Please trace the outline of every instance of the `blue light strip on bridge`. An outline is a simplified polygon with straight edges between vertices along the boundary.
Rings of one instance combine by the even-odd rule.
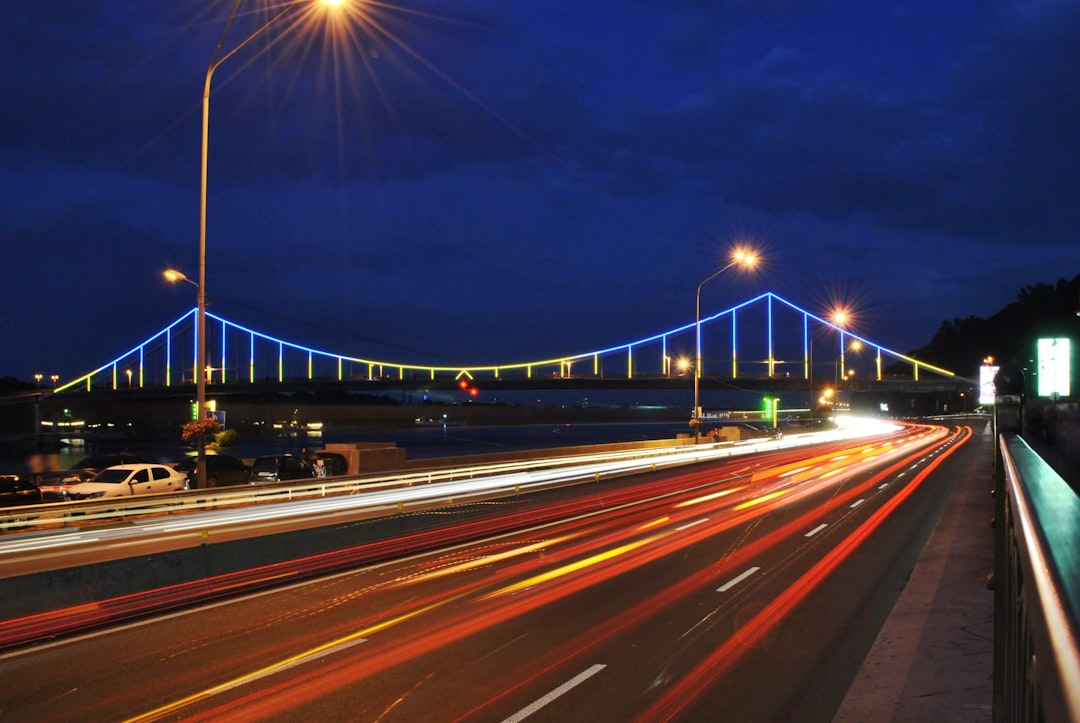
[[[693,331],[696,325],[692,322],[629,342],[579,354],[511,364],[452,366],[412,365],[337,354],[320,349],[290,342],[263,333],[208,312],[206,317],[222,325],[221,340],[222,349],[221,380],[225,381],[227,327],[249,335],[249,381],[253,383],[255,372],[255,339],[260,339],[278,346],[278,380],[284,381],[284,354],[286,349],[305,353],[308,357],[308,378],[312,376],[314,356],[336,360],[340,380],[343,362],[367,365],[369,378],[374,368],[395,367],[400,378],[404,378],[406,372],[421,372],[433,380],[437,373],[489,372],[498,377],[508,370],[519,370],[529,378],[536,367],[557,367],[561,374],[575,362],[592,357],[594,374],[601,369],[601,356],[624,352],[627,356],[627,377],[633,377],[633,347],[659,342],[664,357],[662,367],[665,373],[670,373],[670,362],[667,358],[668,337]],[[774,374],[773,319],[773,301],[778,302],[803,316],[804,366],[808,355],[810,319],[839,333],[843,344],[844,335],[874,348],[877,353],[877,376],[881,376],[881,358],[882,353],[914,366],[914,376],[917,381],[920,368],[945,376],[955,376],[953,372],[920,361],[877,344],[804,309],[771,292],[766,292],[729,308],[701,318],[702,326],[731,314],[732,354],[732,376],[738,376],[737,332],[736,313],[765,300],[768,306],[768,359],[770,375]],[[193,308],[163,329],[117,357],[86,374],[56,388],[53,393],[67,390],[84,383],[90,390],[92,378],[135,354],[139,353],[141,381],[145,348],[164,336],[166,351],[165,384],[171,385],[172,345],[172,330],[197,314]]]

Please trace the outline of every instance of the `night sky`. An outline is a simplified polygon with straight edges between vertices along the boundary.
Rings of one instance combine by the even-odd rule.
[[[210,117],[207,288],[213,312],[265,332],[342,354],[423,364],[506,363],[591,351],[693,322],[695,289],[740,242],[758,247],[766,263],[754,275],[726,272],[703,291],[702,312],[716,311],[768,290],[820,314],[837,302],[851,307],[859,333],[899,352],[925,345],[945,319],[996,313],[1024,287],[1080,274],[1080,4],[1073,0],[860,2],[773,0],[398,0],[353,2],[333,19],[322,8],[300,7],[222,65],[214,78]],[[206,70],[234,3],[217,0],[46,0],[7,6],[0,41],[3,60],[0,165],[1,376],[78,376],[112,359],[195,306],[195,289],[161,277],[170,266],[197,277],[201,97]],[[265,0],[244,1],[223,47],[229,51],[274,13]]]

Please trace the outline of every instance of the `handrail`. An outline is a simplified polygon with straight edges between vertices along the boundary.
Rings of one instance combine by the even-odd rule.
[[[998,498],[996,529],[994,669],[994,721],[1080,721],[1080,527],[1080,496],[1016,433],[999,434],[996,494]]]

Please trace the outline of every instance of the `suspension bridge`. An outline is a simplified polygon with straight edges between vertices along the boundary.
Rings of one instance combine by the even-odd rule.
[[[697,374],[700,379],[781,382],[812,382],[823,377],[847,383],[918,382],[923,380],[958,381],[954,372],[905,355],[805,309],[770,291],[673,329],[601,349],[520,362],[438,366],[344,354],[289,341],[207,312],[207,359],[202,365],[196,361],[197,314],[194,308],[149,337],[92,370],[53,388],[52,393],[180,387],[193,384],[199,372],[216,388],[273,383],[368,381],[463,386],[481,378],[519,385],[563,381],[657,381]],[[701,349],[701,367],[694,369],[698,343]]]

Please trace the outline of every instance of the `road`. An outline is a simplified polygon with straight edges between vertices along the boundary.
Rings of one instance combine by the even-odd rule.
[[[13,652],[0,657],[13,682],[0,691],[0,712],[14,719],[85,720],[360,720],[381,721],[830,720],[899,592],[959,475],[987,465],[984,445],[973,445],[970,427],[914,427],[892,436],[769,453],[636,476],[617,491],[582,491],[582,495],[608,494],[603,513],[576,514],[574,499],[565,500],[566,519],[534,528]]]

